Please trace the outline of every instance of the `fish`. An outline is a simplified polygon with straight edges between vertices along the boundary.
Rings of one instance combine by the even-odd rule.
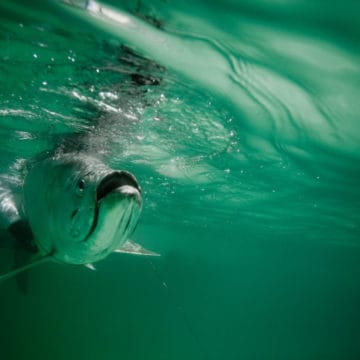
[[[144,249],[141,245],[133,243],[128,239],[137,226],[142,207],[142,200],[141,189],[135,177],[130,172],[112,169],[94,157],[79,153],[72,153],[53,156],[38,162],[29,171],[25,179],[23,189],[23,211],[33,236],[31,247],[36,249],[35,253],[27,264],[5,274],[0,275],[0,280],[6,279],[34,266],[49,260],[64,264],[83,265],[94,271],[93,263],[98,262],[114,252],[150,256],[158,256],[154,252]],[[7,207],[13,221],[9,227],[12,233],[16,235],[16,228],[24,221],[20,216],[15,203],[7,196],[5,202],[3,197],[2,208]]]

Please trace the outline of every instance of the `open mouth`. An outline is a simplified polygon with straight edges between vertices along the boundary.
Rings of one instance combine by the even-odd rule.
[[[120,172],[114,172],[108,175],[102,180],[98,186],[96,193],[96,199],[94,217],[92,226],[87,236],[83,241],[87,241],[98,225],[99,211],[101,200],[105,198],[108,195],[116,191],[119,191],[126,196],[131,196],[135,195],[135,198],[141,207],[141,190],[134,176],[127,172],[122,171]]]
[[[102,180],[97,189],[96,197],[96,201],[98,202],[105,197],[110,193],[123,186],[127,186],[135,188],[138,192],[142,192],[141,191],[137,182],[133,175],[127,172],[124,171],[120,172],[114,172],[108,175]]]

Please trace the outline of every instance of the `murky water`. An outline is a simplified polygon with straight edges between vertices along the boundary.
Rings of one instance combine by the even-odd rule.
[[[360,222],[360,159],[360,8],[356,2],[337,3],[301,1],[159,1],[126,1],[121,2],[49,1],[3,1],[0,5],[0,186],[21,196],[21,186],[27,165],[45,154],[79,147],[114,167],[126,168],[137,176],[144,193],[143,215],[133,239],[162,254],[162,258],[150,259],[115,254],[98,264],[98,271],[56,264],[45,264],[29,271],[29,291],[23,295],[13,279],[0,284],[1,359],[13,359],[247,359],[358,359],[360,355]],[[2,249],[0,257],[5,269],[11,265],[11,249]]]

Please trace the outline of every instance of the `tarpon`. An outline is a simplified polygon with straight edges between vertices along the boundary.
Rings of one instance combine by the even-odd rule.
[[[52,260],[61,263],[83,265],[93,269],[93,263],[103,259],[113,252],[123,252],[144,255],[157,255],[128,240],[137,225],[142,206],[142,199],[140,186],[134,176],[130,172],[119,170],[113,170],[95,158],[80,154],[73,154],[69,153],[56,156],[40,161],[31,168],[25,179],[23,189],[24,196],[23,211],[33,235],[32,245],[38,250],[27,264],[8,273],[0,276],[0,280],[10,277],[30,267],[48,260]],[[12,214],[14,220],[10,227],[15,228],[17,220],[15,215],[20,213],[7,197],[8,209]]]

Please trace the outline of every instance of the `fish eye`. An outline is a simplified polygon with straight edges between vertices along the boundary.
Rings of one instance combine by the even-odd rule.
[[[79,192],[80,194],[84,191],[85,187],[85,181],[84,179],[80,179],[77,183],[78,194]]]

